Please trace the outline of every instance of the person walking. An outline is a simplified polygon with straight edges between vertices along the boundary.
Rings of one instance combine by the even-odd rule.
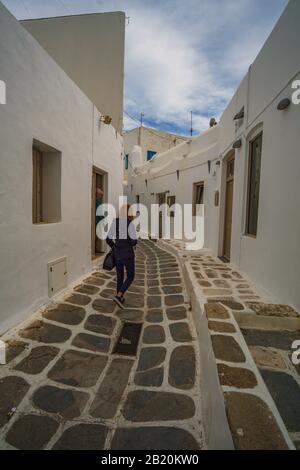
[[[113,251],[114,252],[117,277],[117,293],[113,300],[122,310],[124,307],[126,293],[134,281],[135,275],[135,254],[134,249],[137,244],[137,235],[132,219],[129,215],[130,206],[126,205],[121,208],[120,217],[114,220],[110,228],[106,241]],[[126,272],[126,280],[125,277],[125,270]]]

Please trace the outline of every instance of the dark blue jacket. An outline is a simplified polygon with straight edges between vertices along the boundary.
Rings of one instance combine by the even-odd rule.
[[[119,219],[115,219],[110,228],[106,241],[107,243],[114,251],[116,262],[125,262],[135,257],[134,248],[137,244],[137,237],[135,229],[133,225],[129,219],[121,219],[117,218]]]

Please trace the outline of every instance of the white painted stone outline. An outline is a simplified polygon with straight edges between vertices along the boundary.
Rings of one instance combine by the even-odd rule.
[[[80,417],[72,420],[61,418],[58,429],[44,448],[49,451],[59,439],[65,430],[77,424],[101,424],[109,428],[104,449],[109,449],[115,432],[117,428],[162,427],[177,427],[190,433],[198,443],[201,449],[206,449],[204,433],[197,434],[202,422],[200,376],[200,366],[197,362],[199,358],[197,337],[191,313],[187,309],[187,318],[191,331],[193,340],[188,343],[176,343],[173,349],[168,351],[164,363],[164,382],[162,386],[156,389],[149,387],[140,387],[134,384],[134,378],[138,363],[137,359],[131,370],[127,387],[114,418],[102,420],[88,416],[88,411],[112,361],[118,356],[112,356],[112,350],[122,328],[122,322],[118,318],[116,328],[111,338],[111,346],[109,352],[101,355],[108,355],[108,361],[97,382],[93,387],[85,388],[75,387],[79,391],[84,392],[90,395]],[[54,343],[49,346],[59,347],[59,352],[41,373],[30,377],[30,387],[11,419],[0,431],[0,450],[13,450],[14,448],[7,443],[4,438],[7,432],[22,415],[28,413],[39,416],[48,414],[35,408],[31,403],[31,399],[35,392],[42,386],[50,385],[59,388],[74,390],[74,387],[56,382],[48,378],[47,374],[67,350],[72,349],[80,352],[87,351],[76,347],[72,343],[77,334],[83,332],[83,323],[74,326],[64,324],[43,318],[43,312],[60,302],[73,293],[75,287],[79,285],[86,279],[92,275],[98,269],[94,269],[91,273],[87,273],[62,292],[53,297],[49,303],[37,311],[23,322],[4,335],[6,341],[15,340],[28,343],[28,347],[10,363],[8,367],[0,368],[0,379],[9,376],[15,376],[20,377],[28,381],[28,375],[20,371],[13,370],[14,366],[30,354],[32,349],[43,344],[20,336],[19,331],[27,327],[34,321],[40,320],[59,327],[71,330],[71,337],[63,343]],[[192,418],[177,421],[145,422],[129,422],[122,416],[122,409],[130,391],[139,390],[165,391],[189,396],[195,403],[195,414]],[[196,360],[196,367],[195,386],[190,390],[182,390],[172,387],[168,382],[168,367],[171,354],[175,347],[190,344],[195,348]],[[92,301],[84,307],[86,314],[85,321],[90,314],[96,314],[91,304],[99,297],[99,293],[92,295],[88,295]],[[166,345],[173,341],[169,329],[166,325],[177,322],[168,320],[166,314],[164,320],[166,340],[161,346]],[[100,291],[105,290],[113,279],[109,278],[99,287]],[[141,335],[141,339],[146,326],[150,325],[146,320],[147,313],[146,311]],[[184,287],[184,279],[182,275],[184,301],[187,297]],[[145,280],[147,280],[146,255],[144,262],[145,270]],[[89,332],[95,336],[104,337],[99,333]],[[142,340],[139,344],[138,355],[143,345]],[[176,260],[181,270],[181,265],[175,255]],[[167,308],[162,301],[162,309]],[[163,246],[162,250],[169,252]],[[146,306],[146,291],[144,294]],[[98,264],[102,264],[98,259]],[[68,425],[64,422],[68,420]]]

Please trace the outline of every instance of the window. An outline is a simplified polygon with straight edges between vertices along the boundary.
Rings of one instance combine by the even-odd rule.
[[[34,140],[32,153],[33,169],[32,211],[32,219],[34,224],[40,224],[53,223],[61,221],[61,153],[53,148]]]
[[[169,208],[170,209],[176,204],[176,196],[170,196],[168,197],[167,198],[167,204]],[[170,217],[173,218],[175,217],[175,213],[174,210],[170,210],[170,214]]]
[[[262,132],[255,139],[250,142],[249,155],[249,170],[248,195],[247,218],[247,222],[246,233],[249,235],[256,236],[257,234],[258,217],[259,201],[260,183],[261,167],[262,145]]]
[[[195,183],[193,189],[193,215],[196,216],[197,212],[197,205],[203,205],[204,203],[204,182],[199,182],[201,183]]]
[[[129,154],[126,154],[125,157],[125,170],[128,170],[129,166]]]
[[[152,159],[157,153],[156,151],[148,150],[147,153],[147,161],[153,160]]]

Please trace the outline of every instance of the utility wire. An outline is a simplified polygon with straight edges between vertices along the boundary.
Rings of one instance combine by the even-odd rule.
[[[66,5],[62,0],[57,0],[58,3],[62,6],[65,11],[66,9],[66,12],[72,15],[73,14],[71,10]]]
[[[157,136],[158,137],[163,140],[165,140],[165,137],[162,135],[158,133],[154,130],[147,127],[146,126],[147,131],[153,135]],[[129,114],[125,109],[124,112],[130,119],[131,119],[138,124],[139,124],[139,128],[141,123],[136,119]],[[174,134],[173,134],[177,139],[181,139],[183,140],[188,139],[183,136],[178,136]]]
[[[126,110],[124,110],[124,114],[125,114],[132,120],[138,124],[139,124],[139,128],[140,126],[140,122],[129,114]]]
[[[21,0],[22,4],[24,8],[27,13],[27,14],[29,17],[30,19],[31,15],[31,14],[27,5],[25,1],[26,0]]]

